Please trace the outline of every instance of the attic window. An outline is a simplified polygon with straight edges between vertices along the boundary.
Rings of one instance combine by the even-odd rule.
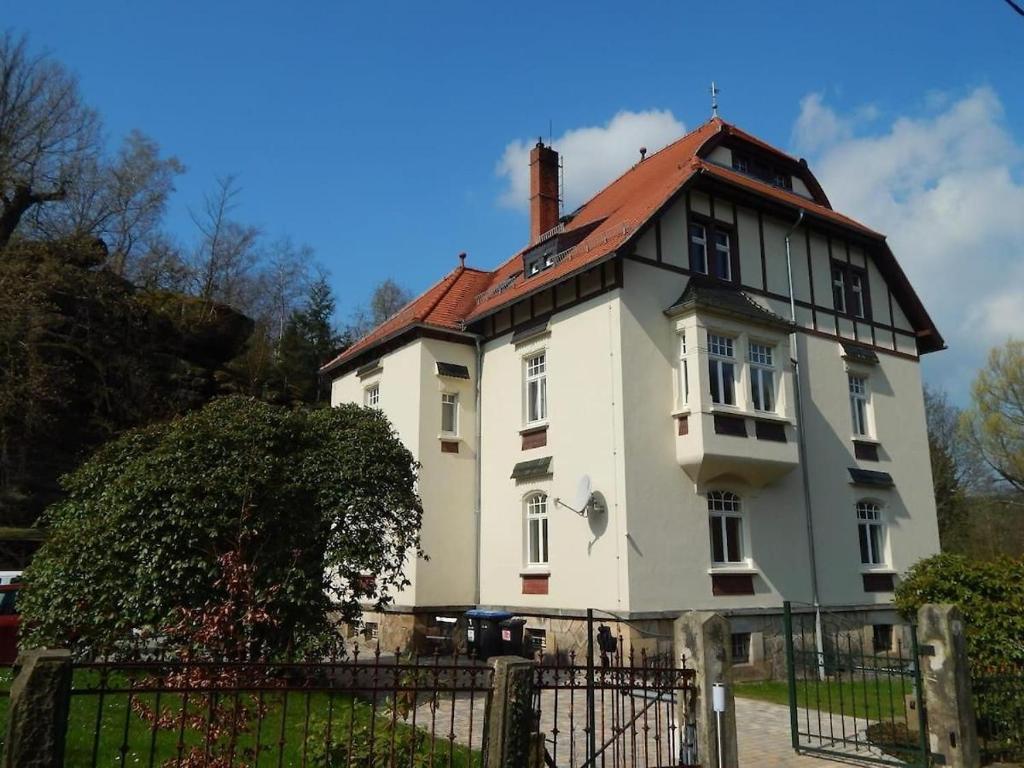
[[[553,250],[536,257],[527,263],[526,273],[527,277],[533,276],[555,265],[556,254]]]
[[[792,191],[792,178],[788,173],[772,164],[734,150],[732,168],[739,172],[754,177],[771,185]]]

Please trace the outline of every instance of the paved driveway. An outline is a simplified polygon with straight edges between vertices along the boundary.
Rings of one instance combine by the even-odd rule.
[[[740,768],[775,768],[782,766],[797,768],[825,768],[836,763],[851,765],[871,765],[852,755],[848,758],[837,757],[833,760],[823,756],[797,755],[792,748],[788,707],[748,699],[736,698],[736,706],[739,761]],[[848,716],[845,720],[846,733],[852,734],[854,730],[861,731],[866,724],[862,719],[855,724]],[[832,714],[831,719],[837,735],[842,727],[839,714]],[[827,732],[828,724],[823,731]]]

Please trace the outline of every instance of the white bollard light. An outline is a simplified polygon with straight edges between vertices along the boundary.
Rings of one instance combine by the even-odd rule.
[[[722,715],[726,710],[726,692],[725,685],[719,682],[713,684],[712,695],[712,699],[713,709],[716,714],[717,752],[718,764],[719,768],[723,768],[722,740],[721,721]]]
[[[713,696],[712,698],[713,708],[716,713],[721,713],[726,711],[726,692],[725,685],[721,683],[715,683],[713,686]]]

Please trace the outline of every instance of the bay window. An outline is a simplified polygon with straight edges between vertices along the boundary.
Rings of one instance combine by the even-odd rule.
[[[689,375],[687,353],[688,355],[686,333],[684,330],[679,335],[680,351],[679,374],[679,392],[680,404],[684,406],[689,404]]]
[[[748,347],[748,360],[750,364],[751,402],[754,410],[763,411],[774,411],[775,407],[774,391],[775,387],[774,350],[771,346],[755,342],[751,342]]]
[[[734,355],[734,339],[726,336],[709,333],[708,338],[710,392],[713,403],[727,405],[736,405],[735,381],[736,371]]]

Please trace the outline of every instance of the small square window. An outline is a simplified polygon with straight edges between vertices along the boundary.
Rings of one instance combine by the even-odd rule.
[[[527,634],[528,647],[531,651],[543,653],[547,647],[547,634],[545,629],[527,628],[526,632]]]
[[[364,404],[368,407],[378,407],[380,397],[379,388],[379,384],[375,384],[365,389],[364,394]]]
[[[377,622],[364,622],[363,629],[363,635],[366,640],[375,641],[379,638],[379,626]]]
[[[741,633],[731,633],[732,664],[744,664],[750,662],[751,637],[751,633],[747,632]]]
[[[889,624],[875,624],[872,628],[872,645],[874,653],[879,654],[891,652],[893,647],[893,625]]]

